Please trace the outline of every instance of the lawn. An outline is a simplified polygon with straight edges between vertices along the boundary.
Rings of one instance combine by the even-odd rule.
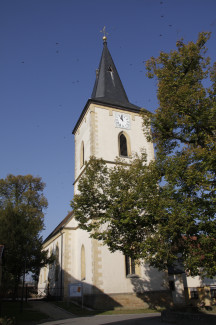
[[[84,308],[83,309],[79,306],[72,303],[72,302],[57,301],[55,302],[51,302],[61,308],[66,310],[70,312],[75,315],[80,316],[102,315],[106,315],[125,314],[132,314],[151,313],[159,312],[162,310],[148,309],[134,309],[136,310],[130,309],[124,309],[104,310],[91,310]]]
[[[47,315],[46,315],[31,308],[31,306],[27,303],[23,302],[23,309],[21,312],[20,303],[21,302],[14,302],[9,301],[5,302],[2,302],[1,309],[0,325],[15,325],[13,324],[20,325],[25,325],[25,323],[27,323],[39,321],[43,319],[47,319]]]

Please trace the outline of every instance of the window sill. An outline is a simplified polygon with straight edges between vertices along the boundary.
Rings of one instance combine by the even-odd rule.
[[[120,158],[124,158],[131,159],[133,157],[129,156],[125,156],[119,155]]]
[[[127,277],[125,278],[140,278],[140,276],[135,274],[130,274],[125,276]]]

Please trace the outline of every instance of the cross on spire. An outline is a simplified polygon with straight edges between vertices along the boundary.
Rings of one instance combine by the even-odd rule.
[[[99,32],[102,32],[104,34],[103,39],[104,42],[106,42],[108,33],[106,31],[106,26],[104,26],[102,30]]]

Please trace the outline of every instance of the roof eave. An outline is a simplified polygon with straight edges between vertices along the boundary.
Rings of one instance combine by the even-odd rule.
[[[46,238],[43,242],[43,245],[47,242],[62,230],[65,226],[71,219],[73,217],[74,213],[73,211],[69,212],[68,214],[57,226]]]
[[[150,113],[149,111],[143,108],[137,106],[137,109],[136,106],[134,108],[130,107],[127,107],[127,104],[122,104],[109,103],[108,101],[103,101],[99,99],[94,99],[90,98],[87,102],[76,124],[72,132],[74,135],[81,122],[90,104],[96,104],[100,105],[114,108],[126,111],[137,113],[139,114],[143,110],[149,113]],[[132,105],[131,103],[127,103],[130,105]]]

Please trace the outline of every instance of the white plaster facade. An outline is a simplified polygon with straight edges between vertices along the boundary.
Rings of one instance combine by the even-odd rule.
[[[75,133],[75,183],[74,192],[76,195],[77,189],[77,183],[76,181],[84,168],[80,158],[81,154],[81,144],[84,143],[84,160],[88,161],[91,155],[97,158],[103,158],[105,161],[114,163],[115,159],[119,156],[118,136],[121,131],[125,132],[128,136],[130,140],[130,146],[131,156],[145,150],[148,160],[148,162],[154,159],[154,153],[153,144],[147,141],[143,133],[142,118],[138,113],[127,111],[123,112],[128,115],[130,119],[130,128],[125,130],[115,126],[115,112],[122,112],[122,110],[112,107],[108,107],[104,105],[95,105],[94,103],[90,104]],[[130,162],[130,158],[125,158],[126,162]]]

